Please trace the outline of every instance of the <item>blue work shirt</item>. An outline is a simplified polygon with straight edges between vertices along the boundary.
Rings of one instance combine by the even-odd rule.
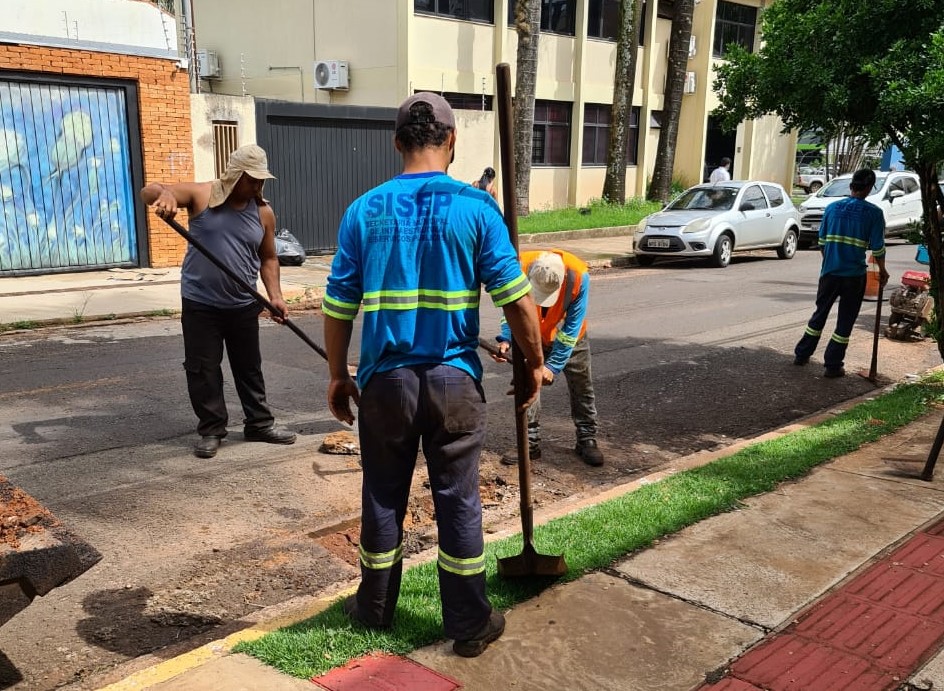
[[[832,203],[826,207],[819,231],[819,243],[823,252],[821,275],[852,276],[861,276],[867,271],[866,250],[870,249],[875,257],[884,256],[886,251],[884,241],[885,222],[882,210],[872,203],[853,197],[848,197]]]

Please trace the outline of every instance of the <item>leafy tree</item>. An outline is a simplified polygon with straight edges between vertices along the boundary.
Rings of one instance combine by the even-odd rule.
[[[516,77],[514,107],[514,141],[516,176],[516,203],[518,216],[526,216],[529,212],[529,197],[533,139],[536,82],[538,58],[538,41],[540,32],[541,4],[540,0],[516,0],[515,9],[515,28],[518,38],[516,62]]]
[[[626,192],[625,187],[627,159],[627,144],[633,97],[643,0],[621,0],[614,81],[614,93],[611,111],[606,173],[602,194],[603,199],[621,204],[625,202]]]
[[[680,117],[692,29],[695,0],[676,0],[670,39],[663,112],[663,120],[658,143],[652,179],[647,194],[648,200],[665,202],[670,198]]]
[[[714,85],[721,104],[716,112],[728,126],[767,114],[777,114],[788,129],[821,130],[826,137],[840,132],[859,132],[872,144],[897,144],[907,163],[921,178],[924,218],[923,236],[929,251],[932,290],[939,322],[944,310],[944,252],[939,208],[944,208],[944,196],[940,192],[937,175],[944,158],[944,129],[941,125],[944,100],[944,0],[911,0],[905,9],[898,0],[870,0],[866,3],[849,0],[777,0],[764,14],[762,29],[764,45],[755,55],[733,45],[726,54],[727,64],[720,66]],[[944,358],[944,340],[938,340],[938,350]]]

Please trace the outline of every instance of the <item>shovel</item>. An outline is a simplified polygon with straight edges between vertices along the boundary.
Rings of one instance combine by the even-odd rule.
[[[162,218],[168,225],[201,253],[273,315],[282,319],[282,323],[292,331],[323,358],[327,361],[327,352],[317,344],[293,322],[257,291],[218,259],[211,254],[209,250],[178,223],[172,219]]]
[[[868,371],[863,370],[858,373],[859,375],[873,383],[877,383],[877,360],[879,339],[881,327],[881,318],[884,286],[880,284],[878,289],[874,329],[872,354],[870,367]]]
[[[533,543],[533,509],[531,495],[531,475],[529,445],[527,430],[527,410],[523,408],[526,398],[525,384],[527,377],[526,366],[520,349],[513,339],[512,352],[516,437],[518,463],[523,546],[522,554],[498,559],[498,573],[500,577],[513,578],[538,576],[549,577],[560,577],[568,571],[563,555],[544,555],[537,552]],[[510,66],[505,62],[497,66],[497,88],[504,213],[512,244],[518,251],[518,238],[515,193],[516,172],[514,158],[510,79]]]

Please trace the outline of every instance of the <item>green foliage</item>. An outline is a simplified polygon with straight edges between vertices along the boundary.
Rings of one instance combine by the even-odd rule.
[[[609,567],[628,553],[650,546],[654,541],[705,518],[738,508],[745,498],[775,489],[780,482],[803,476],[819,464],[852,451],[914,420],[944,396],[940,373],[916,384],[901,386],[819,424],[754,445],[702,467],[684,471],[617,498],[552,521],[535,529],[536,548],[544,554],[565,554],[568,568],[564,581],[576,580],[587,572]],[[405,570],[396,615],[390,631],[375,632],[350,623],[337,603],[310,619],[236,646],[235,651],[247,653],[295,677],[310,678],[371,651],[383,651],[401,655],[442,638],[436,563],[427,563]],[[488,596],[494,608],[507,609],[538,594],[549,583],[498,579],[496,559],[521,553],[521,535],[486,544]]]
[[[646,216],[659,210],[661,205],[634,197],[623,204],[610,203],[604,200],[591,200],[587,207],[576,208],[572,207],[554,210],[534,211],[527,216],[518,218],[519,233],[525,234],[608,227],[633,226]]]

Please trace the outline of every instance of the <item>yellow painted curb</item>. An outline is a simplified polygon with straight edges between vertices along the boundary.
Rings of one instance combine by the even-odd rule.
[[[306,620],[319,613],[338,600],[355,592],[355,588],[351,588],[328,597],[319,598],[305,607],[283,616],[275,618],[262,624],[236,632],[222,639],[211,642],[193,650],[135,673],[120,681],[102,687],[97,691],[138,691],[146,689],[179,676],[211,661],[231,653],[233,647],[240,643],[254,641],[275,630]]]

